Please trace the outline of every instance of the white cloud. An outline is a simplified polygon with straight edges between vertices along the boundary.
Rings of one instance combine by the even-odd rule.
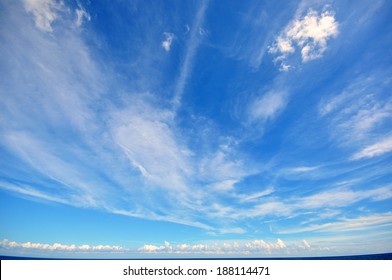
[[[320,167],[316,166],[298,166],[300,167],[295,167],[287,169],[288,172],[293,173],[303,173],[313,171],[318,169]]]
[[[255,193],[251,194],[243,195],[238,195],[238,198],[239,196],[241,202],[252,202],[262,197],[267,196],[271,194],[275,191],[273,187],[268,187],[268,188],[260,192]]]
[[[385,69],[378,69],[370,74],[357,76],[341,91],[321,101],[319,105],[319,115],[330,122],[330,135],[341,145],[352,147],[353,144],[363,146],[377,138],[384,149],[388,146],[388,140],[384,139],[385,133],[392,118],[392,99],[386,94],[391,84],[391,80],[385,73],[389,71]],[[368,152],[376,156],[378,152],[373,154],[370,147],[364,154],[358,153],[352,158],[365,157],[371,157]],[[375,152],[378,145],[374,144]]]
[[[283,91],[270,91],[260,97],[255,99],[249,107],[249,114],[252,120],[267,120],[272,119],[282,111],[285,107],[287,103],[287,93]]]
[[[262,240],[256,240],[249,242],[245,243],[245,247],[251,249],[251,250],[266,249],[270,250],[271,249],[279,249],[286,248],[286,246],[284,242],[280,239],[279,240],[278,238],[276,243],[268,243]]]
[[[242,177],[252,173],[253,170],[245,170],[243,161],[230,154],[230,152],[227,152],[221,149],[218,150],[218,151],[210,155],[208,155],[202,158],[199,167],[199,174],[201,178],[210,181],[218,182],[222,188],[223,184],[225,184],[227,188],[230,183],[233,185]]]
[[[276,217],[282,216],[286,217],[291,215],[293,213],[294,207],[292,207],[292,205],[277,201],[271,201],[269,202],[261,203],[257,205],[250,209],[243,209],[240,211],[238,210],[233,213],[232,212],[232,217],[236,219],[240,218],[241,219],[246,217],[247,218],[259,217],[272,216],[278,216]]]
[[[232,241],[210,242],[203,244],[186,244],[172,245],[167,242],[163,245],[158,246],[149,244],[143,246],[139,248],[139,252],[152,253],[177,254],[201,254],[214,255],[227,254],[225,255],[234,254],[240,255],[257,254],[265,254],[269,255],[273,254],[286,253],[288,248],[299,248],[296,243],[290,244],[288,247],[280,238],[275,242],[269,242],[262,240],[238,241]]]
[[[322,209],[324,211],[318,215],[318,218],[326,218],[338,215],[337,208],[344,208],[353,204],[367,199],[373,201],[380,201],[392,198],[392,186],[389,185],[372,189],[355,191],[345,188],[332,189],[314,194],[306,196],[281,199],[271,198],[265,201],[263,201],[249,208],[237,209],[227,209],[223,213],[225,217],[229,217],[235,220],[246,218],[264,217],[268,216],[277,217],[293,217],[310,210]],[[313,221],[317,219],[309,219],[306,223]]]
[[[79,6],[79,8],[75,10],[77,18],[76,19],[76,26],[80,27],[83,23],[83,19],[84,19],[88,21],[92,20],[90,15],[83,7]]]
[[[387,137],[371,145],[366,147],[362,150],[353,155],[351,159],[353,160],[357,160],[365,158],[371,158],[382,155],[386,153],[388,153],[392,151],[392,137]]]
[[[12,248],[13,249],[28,249],[39,250],[62,251],[68,251],[85,252],[89,251],[90,252],[98,252],[123,251],[128,250],[120,246],[100,245],[90,246],[92,245],[82,245],[78,246],[73,244],[74,245],[66,245],[58,243],[51,244],[37,243],[30,242],[20,243],[4,239],[4,240],[0,242],[0,247],[8,249]]]
[[[158,186],[171,190],[185,191],[187,178],[192,172],[189,157],[191,156],[191,152],[177,141],[176,133],[172,124],[172,113],[169,111],[156,109],[141,97],[134,96],[134,100],[133,105],[120,112],[115,111],[112,118],[113,119],[111,133],[116,144],[121,147],[133,166],[138,169],[145,178]]]
[[[222,234],[245,234],[247,231],[242,228],[238,227],[234,227],[232,228],[224,228],[219,230],[219,233]]]
[[[28,186],[23,186],[25,185],[19,186],[14,185],[4,182],[0,181],[0,189],[1,189],[21,194],[30,197],[38,198],[41,199],[58,203],[64,204],[68,204],[68,205],[72,204],[71,202],[63,198],[62,198],[44,193],[43,192]]]
[[[208,0],[204,0],[200,5],[190,32],[190,36],[187,43],[185,57],[182,64],[180,69],[180,73],[175,86],[175,93],[173,98],[173,102],[174,110],[176,111],[180,105],[181,101],[188,78],[191,73],[193,66],[194,57],[196,53],[198,47],[200,43],[200,39],[198,37],[198,32],[202,26],[208,5]]]
[[[219,192],[224,192],[233,191],[234,189],[235,184],[239,181],[238,180],[230,179],[227,180],[219,181],[215,183],[209,185],[209,188],[211,188],[211,190]]]
[[[307,14],[302,18],[296,19],[289,23],[282,33],[278,37],[273,45],[269,49],[269,53],[276,54],[279,56],[274,61],[282,61],[281,70],[286,71],[289,69],[289,65],[284,62],[288,56],[290,54],[295,52],[295,44],[301,51],[302,61],[305,62],[316,59],[321,57],[327,48],[327,41],[332,37],[336,37],[338,33],[338,24],[336,21],[333,13],[329,11],[325,11],[320,14],[310,9]]]
[[[300,209],[312,209],[328,207],[345,207],[348,205],[353,204],[359,201],[367,199],[378,200],[376,201],[390,199],[392,190],[391,186],[387,186],[368,190],[359,191],[355,191],[348,189],[334,189],[322,192],[312,195],[304,197],[298,199],[298,201],[295,205]]]
[[[64,9],[64,7],[62,3],[55,0],[24,0],[24,5],[26,10],[34,15],[35,26],[44,31],[51,32],[53,31],[52,26],[52,22],[56,20],[58,16],[58,12]]]
[[[310,248],[311,247],[309,243],[305,240],[302,240],[302,242],[305,248]]]
[[[174,38],[174,34],[172,33],[165,32],[162,34],[164,34],[166,39],[162,42],[162,46],[167,52],[170,51],[172,42]]]
[[[385,213],[375,214],[367,216],[362,216],[354,218],[343,218],[338,221],[334,222],[330,222],[323,224],[309,225],[309,226],[279,231],[280,234],[289,234],[307,232],[331,232],[335,233],[339,232],[356,231],[361,231],[373,229],[383,227],[388,227],[392,226],[392,212],[387,212]]]

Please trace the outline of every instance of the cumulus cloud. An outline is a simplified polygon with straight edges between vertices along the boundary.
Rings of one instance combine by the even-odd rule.
[[[289,23],[281,34],[279,35],[274,44],[269,47],[269,52],[277,55],[275,61],[281,61],[281,71],[287,71],[290,66],[285,61],[288,56],[296,51],[296,47],[301,51],[302,61],[307,62],[321,57],[327,48],[327,43],[330,38],[338,36],[338,24],[335,19],[333,12],[326,10],[320,14],[313,10],[309,10],[307,14],[302,18],[296,19]]]
[[[62,3],[55,0],[24,0],[24,4],[26,11],[33,14],[36,27],[44,31],[51,32],[53,31],[52,26],[52,22],[58,18],[58,12],[64,9],[64,7]]]
[[[275,242],[269,242],[262,240],[238,241],[228,241],[200,244],[186,244],[172,245],[165,241],[164,245],[145,245],[138,249],[139,252],[150,253],[160,253],[183,254],[206,254],[210,255],[231,254],[245,255],[250,254],[278,254],[283,252],[287,253],[286,248],[291,248],[298,247],[298,244],[291,244],[288,247],[280,238]]]
[[[365,158],[370,158],[382,155],[386,153],[388,153],[392,151],[392,137],[387,137],[371,145],[366,147],[352,156],[352,160],[357,160]]]
[[[119,251],[125,251],[126,249],[120,246],[100,245],[93,246],[89,245],[82,245],[78,246],[73,244],[71,245],[66,245],[58,243],[51,244],[39,243],[27,242],[23,243],[19,243],[14,241],[10,241],[5,239],[0,242],[0,247],[7,249],[11,248],[22,249],[35,249],[39,250],[62,251],[70,251],[93,252],[97,252],[102,251],[100,252]]]
[[[170,51],[172,42],[174,38],[174,34],[172,33],[165,32],[162,34],[164,34],[166,39],[162,42],[162,46],[167,52]]]

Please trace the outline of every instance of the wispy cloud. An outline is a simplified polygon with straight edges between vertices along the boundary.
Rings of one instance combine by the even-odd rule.
[[[330,209],[327,211],[333,211],[338,209],[347,207],[364,200],[369,200],[374,202],[392,199],[392,186],[385,186],[367,190],[359,190],[357,191],[346,188],[338,188],[320,192],[306,196],[298,197],[294,196],[289,198],[280,199],[273,197],[267,200],[256,201],[258,202],[251,207],[244,209],[232,209],[224,214],[227,216],[235,220],[239,219],[259,217],[293,217],[304,214],[307,211],[321,210]]]
[[[386,138],[381,140],[376,143],[373,144],[366,147],[362,150],[353,155],[351,159],[353,160],[357,160],[365,158],[371,158],[382,155],[386,153],[388,153],[392,151],[392,137],[388,137]]]
[[[185,146],[181,147],[177,140],[172,124],[172,119],[173,115],[170,111],[160,110],[152,106],[141,99],[135,96],[133,105],[120,112],[116,111],[112,117],[113,121],[111,130],[115,143],[121,147],[133,166],[138,169],[145,178],[162,187],[165,186],[169,189],[183,190],[187,186],[185,178],[191,175],[191,168],[189,160],[191,153]]]
[[[208,5],[208,0],[203,0],[200,5],[196,14],[195,19],[191,28],[188,41],[187,43],[185,56],[183,60],[178,78],[176,82],[173,100],[174,111],[180,106],[181,101],[187,81],[192,71],[195,56],[200,43],[200,37],[199,30],[201,30]]]
[[[260,192],[255,193],[246,195],[238,195],[238,198],[239,196],[241,202],[249,202],[254,201],[260,198],[267,196],[271,194],[275,191],[273,187],[269,187],[264,190]]]
[[[330,135],[341,145],[346,146],[364,146],[376,141],[381,143],[385,137],[385,130],[388,126],[388,121],[392,119],[392,99],[385,95],[385,91],[389,88],[391,81],[387,74],[389,70],[380,68],[373,70],[369,73],[360,75],[353,77],[346,87],[338,93],[322,100],[319,104],[319,115],[329,121],[331,125]],[[383,144],[388,146],[388,140]]]
[[[162,44],[162,46],[167,52],[170,51],[172,42],[173,42],[174,36],[174,34],[172,33],[164,32],[165,39],[162,43],[161,46]]]
[[[335,19],[334,13],[332,11],[326,10],[320,14],[314,10],[310,9],[304,17],[294,20],[287,25],[281,35],[279,35],[274,44],[269,47],[269,52],[278,56],[274,60],[281,62],[281,70],[286,71],[290,68],[285,59],[291,54],[295,52],[297,46],[300,50],[303,63],[322,57],[327,48],[327,43],[329,39],[338,35],[338,24]]]
[[[292,173],[303,173],[313,171],[319,169],[319,166],[301,166],[297,167],[289,168],[285,171]]]
[[[51,32],[53,31],[52,26],[51,26],[58,16],[58,12],[64,11],[65,7],[60,1],[52,0],[24,0],[25,10],[33,14],[34,16],[35,25],[40,29],[44,31]]]
[[[392,196],[391,185],[376,182],[365,186],[345,174],[362,172],[364,167],[353,170],[351,166],[332,175],[326,164],[318,166],[319,162],[301,159],[295,163],[290,157],[283,163],[271,158],[262,141],[242,140],[243,134],[261,134],[259,127],[264,128],[290,109],[289,98],[295,95],[298,88],[290,87],[291,80],[282,72],[269,87],[258,80],[245,90],[253,95],[241,100],[241,120],[234,124],[214,111],[214,116],[200,116],[206,122],[200,125],[198,116],[178,113],[196,61],[197,52],[204,36],[216,36],[204,27],[208,1],[198,2],[196,14],[189,30],[183,58],[164,62],[150,57],[151,51],[171,51],[179,29],[166,29],[177,33],[163,33],[155,28],[150,34],[156,35],[139,59],[141,65],[152,65],[170,81],[158,90],[149,85],[158,79],[143,67],[122,71],[122,52],[113,62],[100,47],[110,42],[100,42],[105,34],[94,34],[93,25],[86,25],[86,34],[76,27],[91,19],[88,9],[79,5],[71,9],[59,1],[25,1],[24,6],[17,2],[4,5],[10,10],[1,30],[0,65],[4,83],[0,83],[2,101],[0,105],[0,153],[6,158],[0,169],[0,189],[23,198],[98,210],[120,215],[152,221],[164,221],[201,229],[203,234],[232,236],[239,235],[254,236],[255,228],[265,226],[266,218],[290,220],[305,217],[305,225],[310,227],[321,220],[334,219],[347,209],[363,203],[385,205]],[[382,155],[392,151],[392,140],[383,132],[371,134],[392,115],[389,97],[382,96],[383,90],[389,87],[387,79],[380,91],[375,85],[385,78],[385,74],[376,79],[372,76],[361,84],[359,77],[336,96],[329,96],[319,104],[319,116],[322,121],[331,121],[330,129],[354,139],[364,134],[349,165],[367,164],[358,160]],[[338,25],[332,12],[326,11],[320,13],[310,10],[307,14],[290,22],[270,49],[281,63],[282,70],[290,69],[288,58],[300,48],[303,63],[320,57],[326,52],[328,41],[338,34]],[[288,243],[251,240],[240,243],[237,252],[234,243],[221,244],[211,248],[209,252],[233,252],[237,254],[291,249]],[[185,253],[190,247],[203,248],[209,244],[192,244],[175,245],[147,245],[145,251],[164,252],[169,251]],[[170,62],[174,69],[180,69],[177,77],[165,72]],[[256,68],[261,64],[262,53],[252,55]],[[265,47],[271,40],[260,40],[255,45]],[[309,187],[296,194],[298,183]],[[287,123],[299,123],[289,113]],[[281,149],[283,144],[274,142],[272,148]],[[362,92],[375,89],[361,100]],[[336,186],[336,177],[346,182]],[[303,248],[312,247],[305,242],[299,242]],[[32,245],[49,249],[54,245]],[[261,69],[252,69],[254,77]],[[288,132],[285,127],[275,133]],[[194,114],[200,113],[197,108],[192,107]],[[68,246],[79,250],[81,246],[61,245]],[[253,93],[263,85],[263,91]]]
[[[317,224],[304,227],[286,230],[279,231],[280,234],[288,234],[306,232],[333,232],[335,233],[340,232],[365,230],[369,230],[382,227],[392,227],[392,215],[391,211],[386,213],[383,213],[366,216],[362,216],[355,218],[343,218],[335,222],[331,222],[323,224]]]
[[[267,121],[272,119],[276,117],[285,108],[288,101],[288,96],[287,92],[283,91],[270,91],[257,98],[250,104],[249,109],[249,114],[252,120]]]
[[[80,27],[83,23],[83,20],[91,21],[91,17],[89,13],[81,6],[78,6],[80,7],[75,10],[77,18],[76,19],[76,26]]]
[[[368,190],[358,191],[347,189],[334,189],[308,196],[298,199],[296,206],[303,209],[310,209],[326,207],[345,207],[349,205],[365,199],[379,200],[383,200],[388,199],[392,197],[391,190],[392,192],[391,186],[387,186],[385,187],[381,187]]]

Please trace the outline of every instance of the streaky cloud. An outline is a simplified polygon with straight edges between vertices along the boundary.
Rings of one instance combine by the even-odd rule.
[[[185,56],[183,60],[182,64],[180,68],[180,72],[176,82],[174,92],[174,96],[172,102],[174,111],[176,111],[180,105],[182,97],[184,93],[185,87],[188,79],[191,74],[194,62],[194,58],[196,54],[198,48],[200,44],[199,31],[201,30],[208,5],[209,0],[203,0],[200,5],[196,14],[195,19],[190,32],[189,37],[186,48]]]

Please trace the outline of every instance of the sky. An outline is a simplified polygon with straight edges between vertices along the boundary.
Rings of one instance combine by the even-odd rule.
[[[164,1],[0,0],[0,255],[14,256],[83,258],[278,257],[346,255],[392,252],[392,5],[391,1],[260,1],[174,0]]]

